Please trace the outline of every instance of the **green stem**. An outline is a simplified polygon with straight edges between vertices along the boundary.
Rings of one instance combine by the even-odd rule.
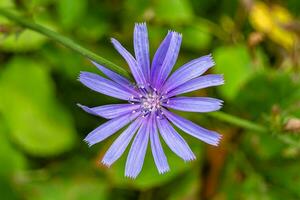
[[[54,41],[58,42],[67,47],[100,64],[101,64],[117,73],[126,77],[131,78],[130,74],[127,71],[108,60],[96,54],[91,51],[86,49],[73,41],[72,40],[46,28],[33,22],[28,21],[24,19],[9,12],[2,8],[0,8],[0,15],[4,16],[9,19],[24,27],[35,31],[54,40]],[[267,130],[266,128],[260,125],[232,115],[221,112],[215,112],[208,115],[218,119],[241,127],[247,129],[259,132],[266,132]]]
[[[233,124],[246,129],[258,132],[267,132],[268,130],[268,129],[261,125],[255,123],[238,117],[228,114],[227,114],[223,112],[220,111],[216,112],[212,112],[207,114],[212,117],[213,117],[222,121],[229,122],[227,123]]]
[[[85,48],[84,48],[72,40],[57,33],[44,27],[33,22],[28,21],[24,19],[9,12],[2,8],[0,8],[0,15],[4,16],[12,21],[13,21],[26,28],[33,30],[54,40],[55,41],[60,43],[66,47],[67,47],[73,50],[94,61],[114,71],[119,74],[131,79],[130,75],[127,71],[108,60],[100,56]]]

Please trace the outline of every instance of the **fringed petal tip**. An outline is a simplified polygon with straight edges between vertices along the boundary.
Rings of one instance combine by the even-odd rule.
[[[175,34],[177,36],[182,37],[182,33],[177,32],[172,30],[168,30],[168,34]]]
[[[223,135],[219,134],[218,135],[217,145],[219,145],[223,137]]]
[[[190,162],[196,160],[196,156],[194,154],[192,157],[186,158],[184,160],[185,163]]]
[[[218,144],[220,144],[223,137],[223,136],[217,133],[216,132],[217,135],[215,139],[214,138],[214,142],[210,143],[212,145],[216,147],[220,145]]]
[[[125,172],[125,177],[133,180],[138,176],[136,175],[130,174],[126,174]]]
[[[218,100],[218,109],[216,110],[219,110],[223,107],[224,103],[224,101],[219,99]]]
[[[204,56],[203,55],[203,59],[205,59],[209,66],[210,64],[211,67],[216,65],[215,61],[214,61],[212,53],[209,54]]]
[[[169,166],[168,168],[161,169],[157,172],[161,175],[164,174],[170,171],[170,170]],[[133,174],[125,173],[125,177],[131,179],[135,179],[136,178],[138,174],[136,175],[137,174]]]
[[[213,57],[212,53],[210,53],[207,55],[203,57],[207,57],[213,65],[214,66],[216,64],[213,58]]]
[[[103,159],[102,158],[101,164],[102,164],[107,167],[109,168],[112,164],[113,163],[110,163],[107,161]]]
[[[165,167],[167,168],[159,169],[158,173],[159,171],[159,175],[160,173],[161,175],[166,173],[170,171],[170,168],[169,167]]]
[[[90,147],[93,145],[95,145],[89,141],[88,140],[86,137],[83,141],[87,144],[88,144],[89,148]]]
[[[141,28],[146,27],[146,22],[142,22],[138,23],[135,23],[135,27],[143,27]]]
[[[88,72],[82,71],[80,71],[78,76],[77,79],[78,81],[82,82],[82,77],[86,75],[84,74]]]
[[[225,84],[224,74],[216,74],[217,77],[218,75],[220,80],[218,85],[222,85]]]
[[[114,45],[117,43],[119,43],[119,41],[118,40],[114,38],[110,38],[111,43]]]

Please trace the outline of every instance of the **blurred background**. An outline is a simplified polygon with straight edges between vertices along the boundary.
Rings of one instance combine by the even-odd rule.
[[[106,120],[89,115],[76,106],[78,102],[90,106],[94,106],[119,102],[115,100],[87,89],[76,80],[80,70],[98,72],[87,59],[39,34],[23,28],[0,16],[0,199],[18,199],[50,200],[57,199],[96,199],[105,200],[158,199],[181,200],[212,199],[217,200],[244,199],[249,200],[300,199],[300,94],[299,79],[300,47],[299,43],[300,29],[299,13],[300,7],[300,0],[255,1],[251,0],[157,0],[147,1],[125,0],[0,0],[0,7],[17,12],[22,16],[71,38],[86,47],[121,66],[127,68],[126,64],[114,49],[110,42],[110,37],[116,38],[133,53],[132,35],[135,22],[147,22],[152,56],[169,29],[183,33],[182,47],[176,67],[192,59],[212,53],[217,65],[209,72],[224,74],[226,85],[219,87],[202,90],[189,94],[193,96],[209,96],[223,99],[225,103],[222,111],[262,125],[270,131],[265,133],[253,132],[216,119],[206,114],[179,113],[204,127],[220,132],[224,137],[219,147],[212,147],[182,133],[197,156],[197,160],[189,163],[185,163],[165,148],[171,171],[163,175],[158,174],[150,151],[148,151],[142,172],[135,181],[124,177],[124,169],[127,153],[109,169],[100,164],[101,158],[118,134],[101,143],[89,148],[82,140],[91,131]]]

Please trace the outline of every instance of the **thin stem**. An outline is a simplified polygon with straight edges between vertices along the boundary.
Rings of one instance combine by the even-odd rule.
[[[228,114],[227,114],[223,112],[220,111],[216,112],[208,113],[209,116],[213,117],[222,121],[224,121],[238,126],[249,130],[260,132],[267,132],[268,130],[268,129],[261,125],[255,123],[238,117]]]
[[[9,12],[2,8],[0,8],[0,15],[1,15],[11,20],[24,27],[35,31],[56,41],[69,48],[96,62],[103,65],[119,74],[124,76],[131,79],[131,75],[127,71],[108,60],[79,45],[72,40],[46,28],[33,22],[28,21],[20,17]],[[251,130],[259,132],[266,132],[267,130],[266,128],[260,125],[232,115],[221,112],[215,112],[208,114],[211,116],[220,120]]]
[[[108,60],[100,56],[85,48],[84,48],[72,40],[57,33],[44,27],[33,22],[28,21],[24,19],[9,12],[2,8],[0,8],[0,15],[4,16],[9,19],[13,21],[26,28],[33,30],[54,40],[55,41],[60,43],[66,47],[67,47],[73,50],[94,61],[114,71],[119,74],[131,79],[130,75],[127,71]]]

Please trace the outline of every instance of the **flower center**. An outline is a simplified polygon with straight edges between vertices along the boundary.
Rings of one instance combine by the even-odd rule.
[[[129,103],[134,104],[139,104],[140,106],[140,110],[142,113],[143,117],[144,117],[152,113],[156,115],[157,118],[163,118],[162,105],[164,103],[168,103],[168,99],[164,96],[159,93],[155,88],[152,88],[149,84],[147,87],[141,86],[138,87],[140,95],[139,97],[132,97],[129,101]],[[133,113],[137,112],[137,110],[134,110]]]
[[[141,107],[144,112],[154,112],[160,109],[161,107],[161,96],[156,93],[157,92],[152,92],[147,94],[141,98]]]

